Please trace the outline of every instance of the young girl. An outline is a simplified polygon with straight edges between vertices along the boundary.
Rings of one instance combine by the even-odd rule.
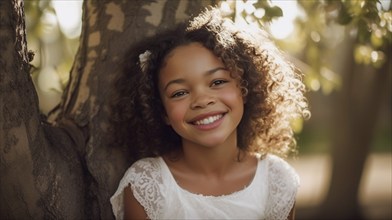
[[[294,149],[295,143],[290,123],[293,118],[307,115],[307,103],[303,95],[304,87],[300,75],[283,57],[262,31],[241,30],[228,20],[222,18],[217,9],[211,8],[186,23],[148,39],[131,49],[126,61],[124,74],[118,80],[116,87],[118,94],[114,108],[116,138],[131,147],[136,161],[128,170],[121,181],[117,190],[110,200],[116,219],[294,219],[294,205],[299,179],[294,170],[278,156],[284,156]]]

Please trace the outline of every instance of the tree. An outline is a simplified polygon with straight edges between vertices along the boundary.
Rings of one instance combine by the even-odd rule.
[[[189,1],[172,0],[168,1],[117,1],[113,0],[101,1],[86,0],[83,5],[83,25],[79,48],[70,75],[70,81],[65,91],[60,105],[47,121],[39,112],[37,96],[29,74],[30,70],[29,61],[32,55],[27,49],[25,34],[24,8],[22,0],[0,1],[1,23],[0,44],[3,51],[0,56],[1,73],[0,150],[0,219],[112,219],[113,217],[109,200],[125,170],[132,162],[128,151],[124,146],[112,147],[108,145],[107,138],[109,113],[108,108],[108,89],[113,77],[119,70],[115,68],[128,47],[146,35],[154,33],[157,29],[167,27],[201,10],[203,6],[215,3],[207,0]],[[161,19],[148,20],[150,15]]]
[[[378,9],[382,4],[378,1],[300,1],[301,6],[305,9],[310,21],[324,21],[315,26],[315,22],[303,21],[303,27],[310,38],[314,32],[318,33],[322,36],[318,40],[308,39],[306,55],[309,64],[314,72],[322,73],[322,68],[326,65],[324,53],[328,53],[328,40],[323,37],[324,29],[338,26],[343,27],[343,41],[335,47],[340,49],[340,54],[334,53],[336,59],[331,62],[343,61],[344,65],[335,69],[339,70],[341,81],[340,85],[332,95],[334,99],[332,104],[333,108],[332,131],[330,136],[331,140],[332,174],[328,194],[319,211],[316,218],[331,219],[360,219],[364,218],[359,202],[359,189],[366,159],[370,151],[380,110],[388,97],[388,89],[391,78],[391,63],[387,61],[391,54],[391,19],[390,4],[383,9]]]
[[[218,2],[206,0],[190,1],[171,0],[161,1],[146,0],[121,2],[116,0],[96,1],[84,1],[83,27],[80,46],[71,71],[71,77],[60,105],[47,119],[39,114],[37,97],[29,75],[31,54],[26,47],[23,5],[22,0],[0,1],[1,28],[0,33],[0,44],[2,51],[0,58],[0,128],[0,215],[2,219],[25,218],[108,219],[113,218],[108,202],[125,170],[132,161],[132,156],[125,146],[109,147],[107,142],[109,87],[111,80],[120,71],[115,68],[127,47],[141,38],[199,11],[201,7]],[[391,64],[385,61],[390,57],[391,33],[391,9],[381,12],[377,10],[378,1],[343,1],[299,1],[307,16],[300,27],[302,35],[295,40],[304,43],[303,53],[298,56],[307,63],[310,71],[306,71],[306,81],[316,78],[324,89],[329,88],[331,83],[321,73],[326,65],[324,55],[332,50],[326,44],[328,36],[323,36],[324,31],[337,23],[347,28],[341,54],[347,64],[341,70],[341,86],[331,94],[336,100],[332,108],[336,114],[333,127],[332,141],[333,171],[328,196],[317,218],[354,218],[359,217],[358,190],[365,159],[369,151],[378,110],[385,99],[391,76]],[[264,10],[264,16],[260,20],[264,22],[283,15],[282,11],[267,1],[246,2]],[[235,16],[246,13],[237,10]],[[261,17],[254,15],[251,19],[256,20]]]

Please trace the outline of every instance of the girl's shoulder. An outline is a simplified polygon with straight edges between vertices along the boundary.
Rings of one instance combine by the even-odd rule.
[[[117,219],[122,219],[124,211],[123,201],[124,189],[129,186],[131,187],[133,195],[138,202],[144,207],[149,218],[154,219],[156,218],[154,210],[161,210],[161,199],[162,197],[160,189],[163,183],[163,180],[161,170],[161,166],[163,161],[161,157],[150,157],[141,159],[132,164],[125,173],[119,184],[118,188],[115,193],[111,198],[110,201],[112,205],[113,212]],[[152,194],[155,197],[151,197]]]
[[[138,185],[137,181],[141,179],[145,180],[146,181],[155,181],[160,180],[162,179],[162,175],[161,170],[163,159],[160,157],[148,157],[139,160],[133,163],[128,169],[125,173],[122,180],[130,183],[134,185]]]
[[[289,214],[294,205],[297,192],[300,183],[299,176],[291,165],[283,159],[277,156],[273,155],[267,155],[264,159],[266,163],[267,167],[268,179],[268,189],[269,187],[268,197],[269,205],[267,205],[267,211],[269,218],[274,219],[285,219]]]
[[[285,187],[289,190],[291,186],[292,190],[296,191],[299,186],[300,182],[299,176],[295,170],[287,161],[280,157],[273,155],[269,154],[262,158],[262,159],[266,165],[267,169],[268,178],[269,186],[274,185],[274,188],[279,187],[277,186]]]
[[[285,160],[282,158],[275,155],[269,154],[264,157],[266,161],[268,168],[269,176],[274,178],[278,178],[280,179],[282,178],[293,183],[299,184],[299,178],[296,172],[292,166]]]
[[[158,169],[161,163],[162,159],[161,157],[146,157],[148,158],[143,158],[138,160],[131,165],[128,169],[127,172],[130,171],[136,172],[152,170]]]

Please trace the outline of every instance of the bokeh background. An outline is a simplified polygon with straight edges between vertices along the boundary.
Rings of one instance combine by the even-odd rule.
[[[322,207],[330,207],[339,197],[330,195],[343,190],[342,195],[346,193],[345,184],[357,191],[356,200],[363,215],[369,219],[392,219],[392,191],[391,102],[391,68],[392,16],[390,0],[372,1],[359,0],[345,1],[282,0],[264,1],[220,1],[219,5],[223,13],[240,25],[251,25],[265,28],[291,61],[303,71],[306,84],[309,91],[307,94],[312,115],[308,121],[298,120],[292,122],[298,141],[298,154],[288,160],[300,174],[301,182],[297,203],[297,218],[302,219],[309,218]],[[60,102],[64,88],[67,84],[74,57],[78,49],[82,23],[82,0],[52,0],[48,1],[26,0],[25,5],[27,36],[29,50],[35,52],[32,74],[39,97],[41,112],[47,116]],[[350,207],[342,199],[339,205]],[[345,171],[354,175],[343,175]]]

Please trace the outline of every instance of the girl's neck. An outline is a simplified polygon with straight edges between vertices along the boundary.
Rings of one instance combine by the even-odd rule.
[[[184,143],[183,148],[180,159],[187,168],[194,172],[207,175],[225,175],[226,172],[231,169],[233,165],[234,165],[240,161],[239,159],[244,157],[244,153],[237,147],[236,142],[225,143],[220,146],[211,147],[207,147],[199,146],[193,143]]]
[[[198,194],[215,196],[226,195],[241,190],[250,184],[255,175],[257,167],[257,162],[256,157],[248,153],[241,151],[238,148],[230,149],[220,153],[221,156],[217,156],[212,153],[207,154],[201,153],[198,151],[183,151],[176,155],[176,159],[172,158],[171,160],[169,155],[164,156],[164,160],[168,166],[173,177],[181,188],[193,193]],[[237,157],[240,152],[241,160],[239,161]]]

